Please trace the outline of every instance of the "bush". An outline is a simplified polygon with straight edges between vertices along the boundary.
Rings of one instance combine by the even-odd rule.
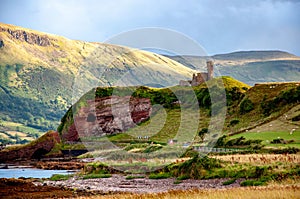
[[[254,105],[252,101],[251,100],[247,98],[248,99],[243,100],[240,105],[240,114],[244,114],[249,112],[254,109]]]
[[[228,185],[232,184],[236,182],[236,179],[232,179],[228,180],[222,183],[224,185]]]
[[[221,165],[220,160],[212,158],[206,157],[208,156],[202,157],[200,157],[196,156],[191,159],[179,164],[173,164],[166,167],[165,170],[167,172],[172,173],[173,176],[183,176],[179,178],[203,179],[209,172],[216,168],[221,168]]]
[[[170,173],[161,173],[155,174],[153,173],[149,175],[149,179],[163,179],[170,178],[171,177]]]
[[[270,142],[273,144],[287,144],[295,142],[295,140],[285,140],[281,138],[277,139],[274,139]]]
[[[238,119],[234,119],[230,121],[230,126],[233,126],[239,123],[240,121]]]
[[[265,185],[265,182],[264,182],[257,180],[246,180],[240,183],[242,184],[239,185],[244,186],[260,186]]]
[[[50,179],[50,180],[55,181],[67,180],[74,175],[67,175],[59,174],[55,174],[51,176]]]

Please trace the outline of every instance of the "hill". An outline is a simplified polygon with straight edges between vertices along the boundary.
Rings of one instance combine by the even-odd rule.
[[[219,83],[223,82],[226,93],[227,102],[227,112],[223,129],[223,133],[227,135],[235,135],[240,133],[257,131],[257,128],[264,128],[261,132],[274,132],[273,124],[277,132],[289,132],[293,129],[298,133],[300,125],[299,122],[299,109],[300,83],[275,83],[257,84],[251,87],[229,77],[223,77],[221,78],[216,78],[193,88],[200,108],[199,111],[200,115],[199,120],[194,123],[190,121],[196,118],[195,111],[190,112],[190,117],[186,120],[182,115],[185,109],[179,109],[177,101],[176,95],[172,94],[169,88],[156,89],[144,87],[135,88],[132,100],[141,99],[135,106],[139,112],[134,112],[135,108],[131,110],[131,117],[135,118],[140,117],[141,120],[137,120],[137,125],[127,126],[127,120],[122,113],[124,103],[118,100],[121,104],[116,106],[116,105],[106,102],[108,96],[112,94],[112,90],[115,90],[116,95],[123,99],[133,88],[99,88],[95,92],[95,105],[92,101],[93,97],[90,92],[78,102],[66,113],[58,130],[64,141],[77,141],[81,139],[83,141],[91,141],[102,140],[105,134],[110,140],[119,146],[123,146],[127,143],[138,142],[138,137],[148,136],[149,140],[155,143],[167,143],[169,139],[191,140],[194,136],[197,142],[200,138],[195,135],[202,129],[211,128],[213,134],[214,124],[209,128],[212,106],[209,99],[209,91],[207,85],[214,85],[218,87]],[[191,107],[187,110],[196,110],[188,104],[193,100],[188,97],[185,100],[180,102],[180,107]],[[187,93],[187,87],[175,86],[171,90],[176,93]],[[91,123],[87,122],[93,106],[97,108],[94,112],[97,119]],[[125,128],[121,128],[113,130],[118,122],[120,116],[124,120],[122,124]],[[178,138],[178,130],[182,128],[184,137]],[[165,110],[153,108],[158,104],[162,105]],[[118,107],[114,112],[119,114],[114,115],[109,107]],[[275,125],[280,119],[286,125]],[[142,99],[149,99],[151,103],[146,102]],[[114,118],[109,120],[100,118]],[[300,140],[295,140],[298,145]],[[269,124],[269,128],[263,127]],[[186,123],[189,126],[183,127]],[[195,129],[197,132],[190,132]],[[213,91],[218,93],[218,89]],[[110,129],[106,129],[109,125]]]
[[[224,77],[220,78],[216,78],[206,84],[205,83],[193,88],[194,91],[202,111],[206,112],[204,120],[209,120],[209,111],[211,108],[210,100],[206,100],[209,98],[209,92],[207,86],[215,82],[222,81],[226,92],[227,104],[227,114],[225,122],[224,132],[232,134],[250,130],[277,119],[290,111],[289,116],[286,122],[291,124],[287,128],[283,127],[276,130],[281,131],[285,131],[289,132],[291,127],[295,127],[299,126],[296,121],[292,122],[292,118],[297,117],[297,109],[292,113],[291,111],[293,107],[297,107],[299,103],[299,83],[275,83],[257,84],[252,87],[229,77]],[[178,100],[174,94],[174,93],[187,92],[187,87],[182,87],[179,86],[171,88],[154,89],[145,87],[140,87],[135,90],[133,96],[136,96],[150,99],[152,105],[159,104],[163,105],[167,110],[180,117],[180,112],[173,103]],[[116,90],[117,95],[126,95],[126,93],[132,93],[129,88],[111,88],[110,93],[104,90],[108,88],[98,88],[96,94],[95,101],[100,100],[112,94],[112,90]],[[70,109],[65,116],[58,131],[62,134],[68,132],[64,121],[69,121],[73,122],[72,117],[72,109]],[[91,100],[91,95],[87,94],[88,98],[84,97],[77,104],[85,104],[85,106],[79,108],[86,112],[90,109],[84,108],[88,105],[87,101]],[[172,128],[178,123],[173,121],[169,124]],[[231,124],[231,120],[239,120],[237,124]],[[173,134],[169,131],[166,131],[165,134]],[[82,115],[82,111],[75,110]],[[106,93],[105,97],[102,93]],[[99,108],[103,106],[95,106]],[[201,126],[201,128],[205,128],[205,126]],[[161,140],[153,140],[156,141],[163,141]],[[66,126],[69,127],[70,123]]]
[[[220,54],[209,57],[214,60],[216,70],[215,75],[230,76],[249,85],[254,85],[255,83],[270,82],[280,82],[299,81],[300,71],[300,57],[291,54],[286,52],[280,51],[243,51],[239,52],[235,52],[226,54]],[[204,71],[205,61],[208,57],[186,56],[167,56],[170,58],[191,68],[195,70]]]
[[[89,42],[71,40],[60,36],[49,34],[11,25],[0,23],[0,119],[0,130],[5,134],[9,135],[9,131],[20,131],[29,134],[39,134],[49,129],[56,129],[60,119],[68,108],[84,93],[91,88],[96,86],[126,84],[124,85],[148,84],[162,86],[171,86],[177,84],[180,79],[190,77],[194,71],[168,58],[152,53],[108,44]],[[4,136],[2,141],[5,141]]]

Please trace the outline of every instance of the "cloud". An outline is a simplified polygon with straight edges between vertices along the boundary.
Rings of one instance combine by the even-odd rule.
[[[254,0],[250,1],[230,0],[218,1],[220,0],[188,0],[184,1],[178,0],[155,0],[151,1],[145,0],[119,0],[115,1],[93,0],[47,0],[49,1],[37,0],[20,1],[16,0],[2,0],[1,4],[0,17],[1,21],[5,23],[10,23],[34,29],[61,35],[74,39],[93,41],[104,41],[112,36],[125,31],[143,27],[156,27],[172,29],[183,33],[199,42],[211,54],[226,52],[237,50],[266,49],[278,49],[285,50],[300,55],[300,40],[299,36],[300,27],[299,23],[300,15],[300,1],[286,0]]]

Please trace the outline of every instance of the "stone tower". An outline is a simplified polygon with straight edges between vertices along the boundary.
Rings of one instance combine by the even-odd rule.
[[[208,73],[207,77],[208,75],[207,80],[211,80],[213,77],[214,70],[213,67],[213,61],[207,61],[207,69]]]

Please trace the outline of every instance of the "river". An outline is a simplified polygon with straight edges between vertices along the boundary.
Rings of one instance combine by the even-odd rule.
[[[48,178],[52,176],[54,174],[72,174],[77,171],[71,170],[45,170],[34,168],[18,166],[9,166],[8,169],[0,169],[0,178],[17,178],[21,177],[28,178]]]

